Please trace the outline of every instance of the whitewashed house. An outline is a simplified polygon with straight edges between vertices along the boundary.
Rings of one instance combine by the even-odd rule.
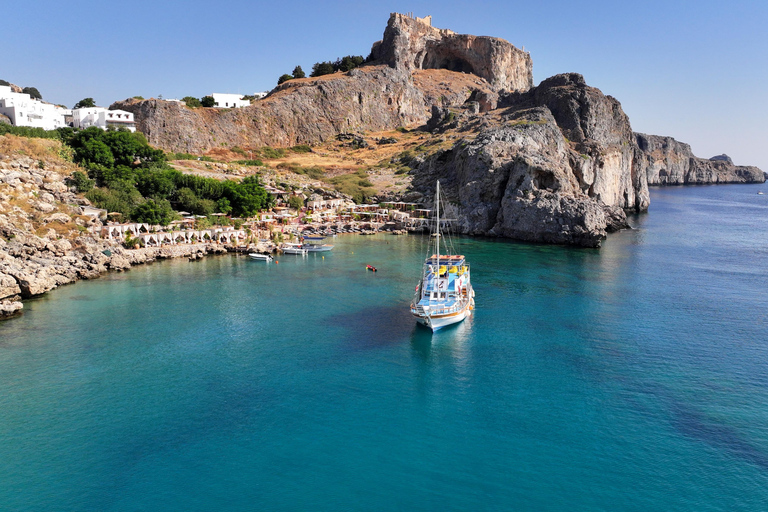
[[[239,94],[214,93],[210,95],[214,98],[214,106],[221,108],[238,108],[245,107],[250,105],[250,100],[243,99],[243,95]]]
[[[111,110],[101,107],[76,108],[72,111],[73,127],[83,129],[94,126],[105,130],[110,127],[119,128],[125,128],[132,132],[136,132],[135,122],[133,113],[121,110]]]
[[[66,126],[65,116],[70,115],[72,111],[32,98],[29,94],[12,92],[10,86],[0,86],[0,113],[8,117],[14,126],[23,126],[40,128],[51,130]]]

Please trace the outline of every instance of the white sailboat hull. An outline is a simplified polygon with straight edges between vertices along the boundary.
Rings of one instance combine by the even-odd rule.
[[[429,328],[434,332],[445,327],[461,322],[470,316],[475,303],[473,299],[463,308],[456,312],[445,314],[433,314],[428,310],[412,308],[412,312],[417,322]]]

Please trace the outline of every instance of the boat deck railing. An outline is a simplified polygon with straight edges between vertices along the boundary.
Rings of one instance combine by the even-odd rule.
[[[423,317],[427,316],[444,315],[459,312],[467,305],[468,300],[462,298],[461,300],[453,301],[449,306],[442,303],[428,304],[419,304],[421,303],[411,304],[411,310],[413,314]]]

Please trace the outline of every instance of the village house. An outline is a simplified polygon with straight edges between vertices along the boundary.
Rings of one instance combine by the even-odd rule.
[[[214,93],[210,95],[214,98],[214,106],[221,108],[238,108],[245,107],[250,105],[250,100],[243,99],[243,95],[239,94]]]
[[[111,110],[101,107],[78,108],[72,111],[73,127],[84,129],[93,126],[95,126],[104,130],[111,127],[116,128],[124,128],[132,132],[136,132],[135,122],[133,113],[121,110]]]
[[[11,86],[0,86],[0,113],[9,118],[12,125],[40,128],[47,130],[51,130],[66,126],[65,116],[72,114],[70,110],[32,98],[29,94],[12,92]]]

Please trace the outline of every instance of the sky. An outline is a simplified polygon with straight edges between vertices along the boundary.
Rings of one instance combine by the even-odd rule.
[[[79,100],[91,96],[101,107],[132,96],[176,98],[222,92],[248,94],[273,89],[279,76],[300,65],[308,74],[314,63],[348,55],[368,55],[372,43],[381,39],[390,12],[412,12],[417,16],[433,15],[433,25],[460,33],[500,37],[531,53],[535,83],[564,71],[582,73],[587,83],[618,99],[636,132],[672,136],[691,145],[695,155],[706,158],[726,152],[739,165],[756,165],[768,172],[768,37],[768,1],[713,1],[647,0],[643,2],[541,0],[537,2],[492,1],[328,2],[289,0],[270,2],[238,0],[200,1],[135,0],[131,2],[29,0],[15,3],[0,32],[3,55],[0,59],[0,78],[23,87],[36,87],[47,101],[72,107]]]

